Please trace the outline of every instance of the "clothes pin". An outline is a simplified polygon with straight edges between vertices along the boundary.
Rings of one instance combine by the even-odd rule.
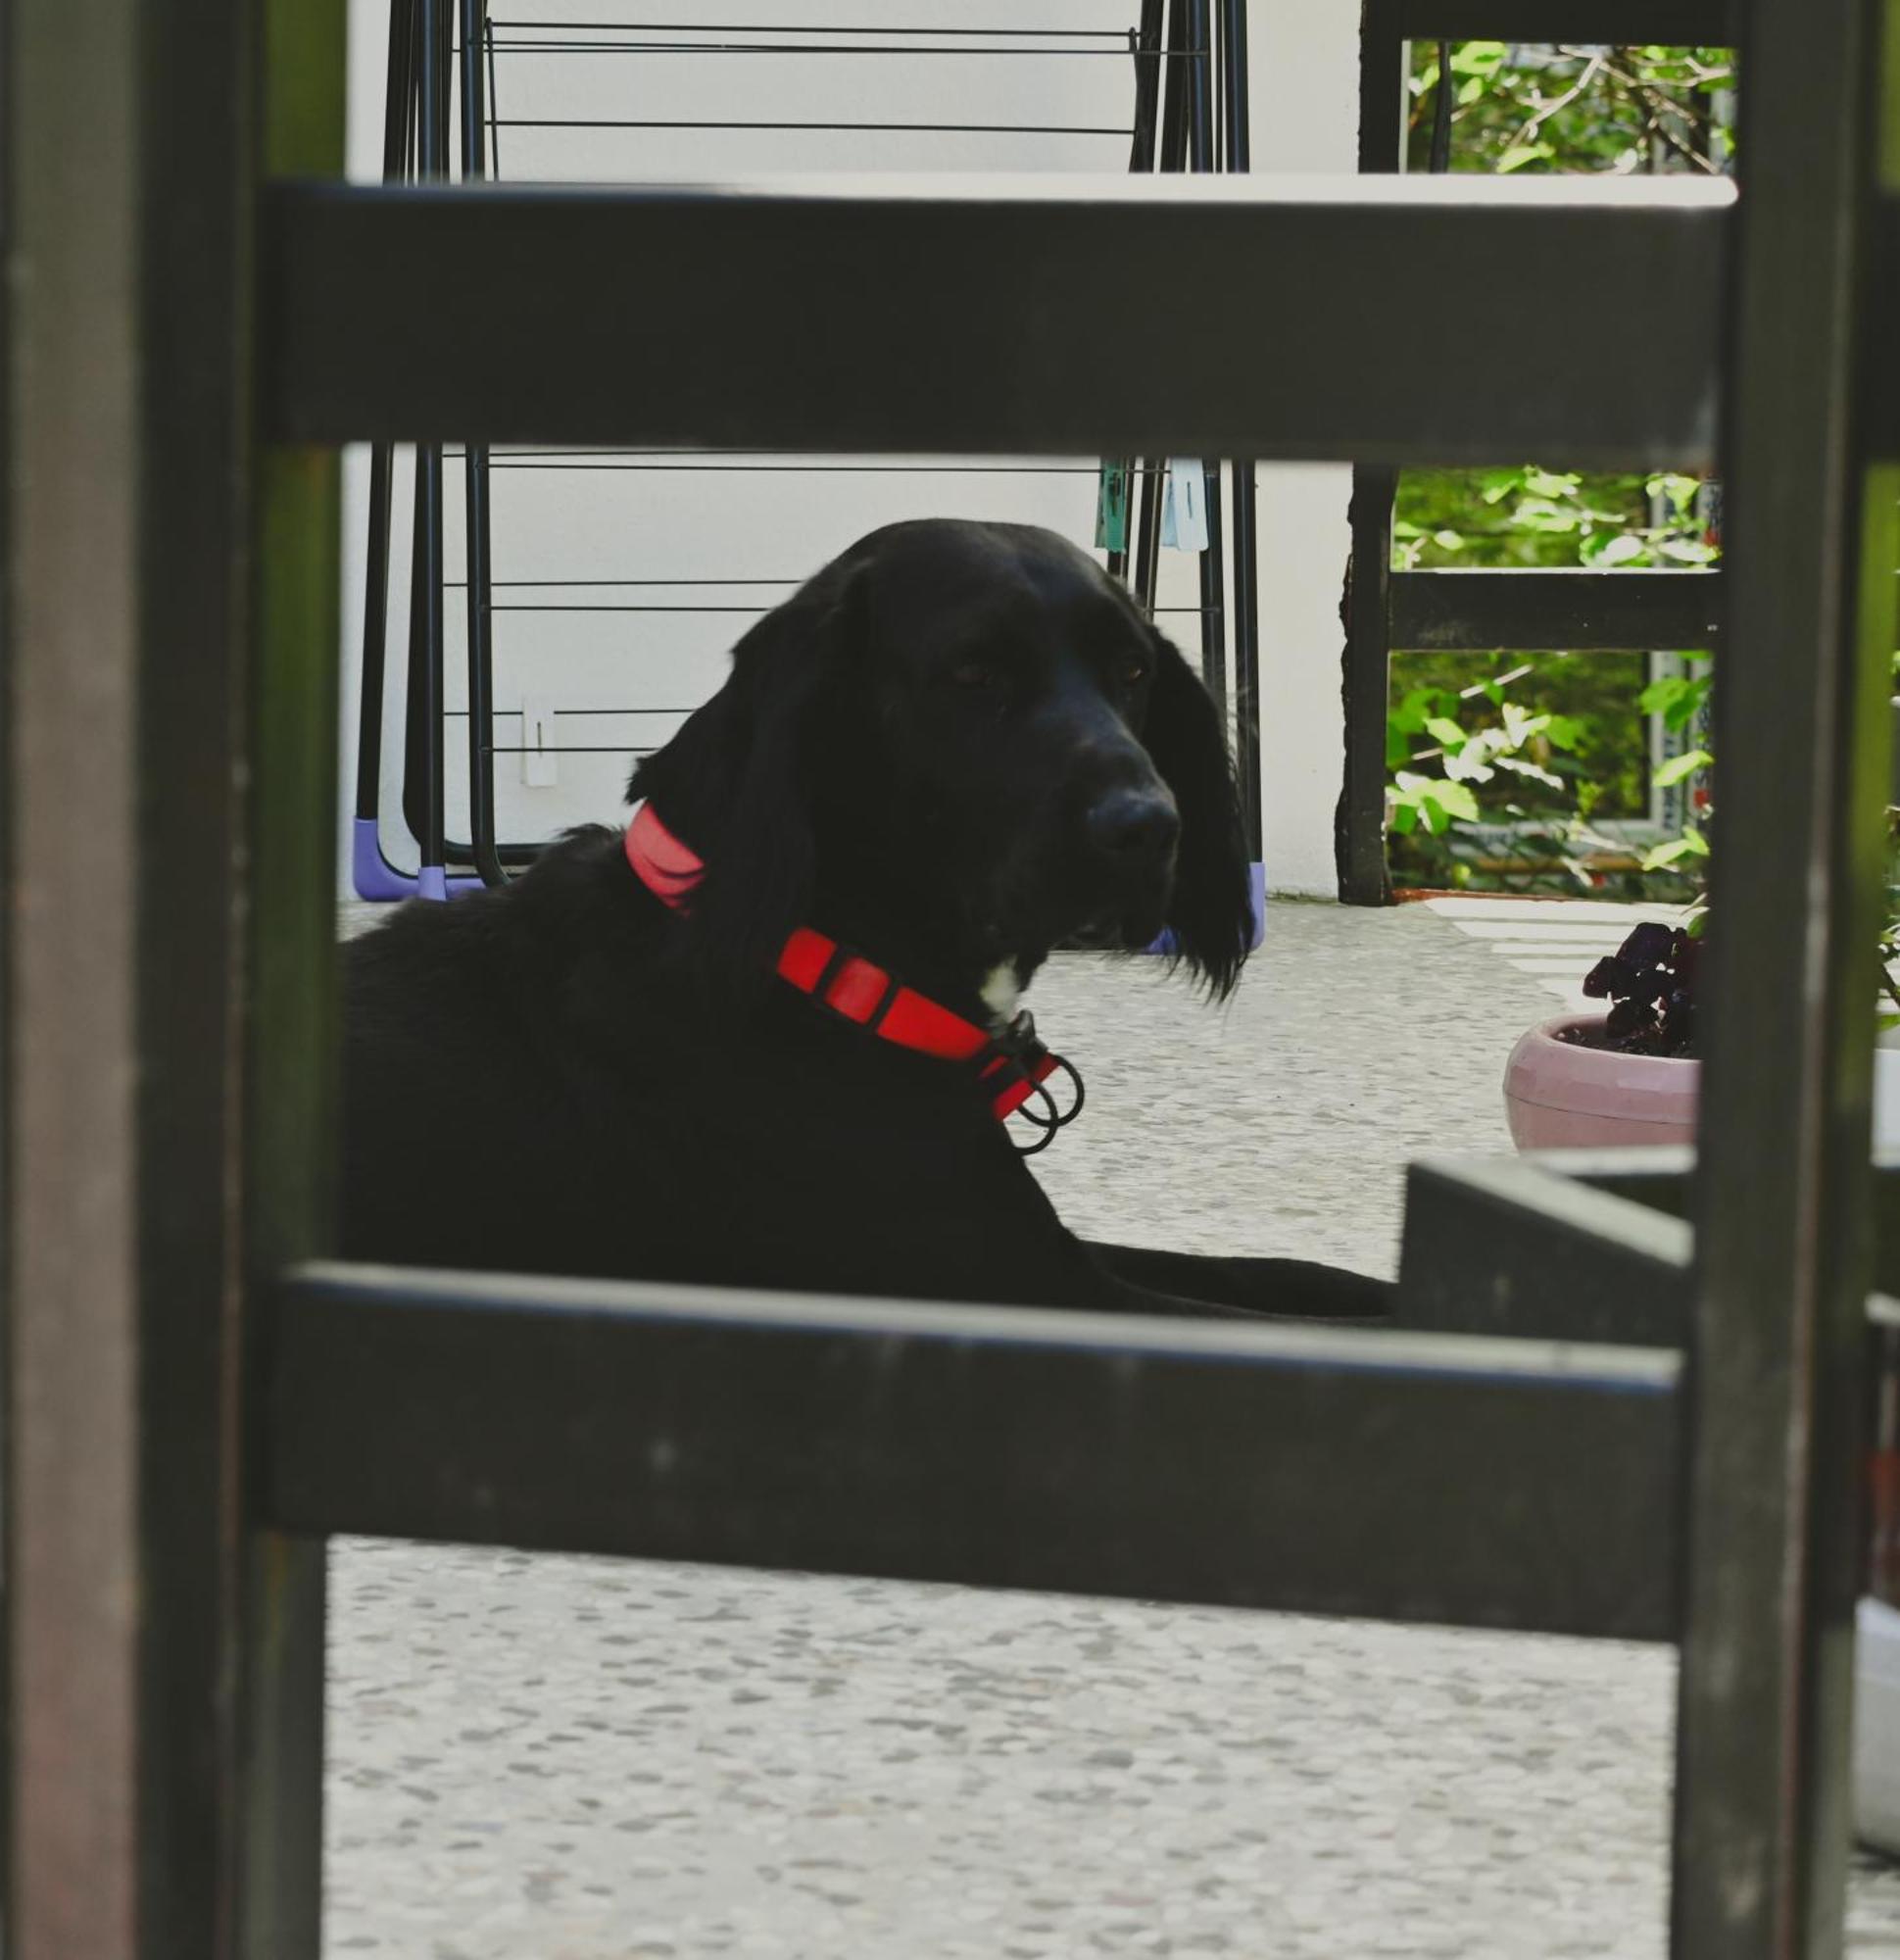
[[[1205,473],[1201,461],[1189,459],[1171,459],[1168,464],[1163,504],[1162,545],[1169,548],[1199,553],[1208,549],[1209,539],[1205,496]]]
[[[1100,468],[1095,541],[1096,549],[1113,552],[1127,551],[1128,546],[1129,493],[1129,469],[1125,464],[1105,462]]]

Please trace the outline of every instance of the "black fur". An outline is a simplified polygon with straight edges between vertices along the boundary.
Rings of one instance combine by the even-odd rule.
[[[985,1021],[984,978],[1007,960],[1025,982],[1055,945],[1142,946],[1168,925],[1182,962],[1219,999],[1239,980],[1249,929],[1246,863],[1236,785],[1214,706],[1180,657],[1084,553],[1033,527],[933,521],[893,526],[860,541],[739,642],[729,682],[637,771],[633,787],[707,863],[687,913],[670,913],[632,876],[615,830],[575,832],[509,890],[406,908],[347,950],[344,1250],[353,1258],[1062,1305],[1355,1316],[1384,1311],[1384,1287],[1301,1262],[1202,1258],[1088,1246],[1065,1230],[963,1070],[865,1037],[772,976],[778,949],[804,922],[853,946],[970,1019]]]

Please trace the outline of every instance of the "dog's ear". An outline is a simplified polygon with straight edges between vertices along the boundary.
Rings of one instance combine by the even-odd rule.
[[[1182,825],[1173,896],[1167,920],[1177,957],[1205,982],[1213,999],[1231,994],[1252,943],[1253,917],[1250,868],[1239,787],[1218,710],[1204,686],[1170,641],[1150,628],[1156,665],[1143,734],[1144,745],[1177,802]]]
[[[633,798],[651,798],[666,822],[704,858],[706,868],[685,914],[677,945],[704,981],[729,997],[742,998],[767,987],[786,938],[809,910],[814,877],[814,810],[833,700],[857,631],[859,604],[850,566],[833,564],[752,628],[734,648],[732,671],[721,691],[686,721],[669,744],[640,763],[629,789]]]

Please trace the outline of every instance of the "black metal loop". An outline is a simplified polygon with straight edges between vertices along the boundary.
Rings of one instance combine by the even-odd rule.
[[[1066,1111],[1059,1106],[1046,1082],[1033,1077],[1021,1056],[1006,1050],[1001,1051],[1003,1058],[1028,1085],[1033,1096],[1045,1105],[1047,1114],[1026,1102],[1010,1114],[1024,1118],[1039,1134],[1035,1142],[1027,1144],[1012,1142],[1020,1154],[1035,1154],[1047,1148],[1057,1133],[1077,1119],[1086,1103],[1086,1089],[1079,1072],[1065,1057],[1041,1051],[1056,1068],[1065,1073],[1074,1087],[1074,1100]]]
[[[1086,1102],[1086,1086],[1078,1070],[1063,1056],[1057,1054],[1050,1057],[1058,1068],[1067,1075],[1074,1089],[1074,1101],[1066,1115],[1062,1117],[1058,1127],[1064,1127],[1078,1118],[1082,1112]]]

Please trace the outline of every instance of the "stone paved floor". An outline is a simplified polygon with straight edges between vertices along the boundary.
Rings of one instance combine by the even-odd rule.
[[[1662,1955],[1672,1656],[1645,1648],[941,1589],[345,1542],[334,1552],[327,1951],[454,1960],[623,1960],[737,1954],[771,1960],[1058,1960],[1096,1954],[1233,1954],[1267,1960]],[[1078,1228],[1170,1245],[1294,1252],[1388,1271],[1394,1261],[1404,1160],[1424,1151],[1505,1148],[1495,1078],[1515,1033],[1553,1009],[1550,976],[1502,956],[1465,922],[1413,906],[1377,914],[1279,904],[1267,948],[1227,1010],[1206,1011],[1145,965],[1063,962],[1033,990],[1040,1025],[1088,1074],[1091,1111],[1042,1162],[1055,1201]],[[1900,1960],[1900,1867],[1860,1861],[1852,1899],[1852,1960]]]

